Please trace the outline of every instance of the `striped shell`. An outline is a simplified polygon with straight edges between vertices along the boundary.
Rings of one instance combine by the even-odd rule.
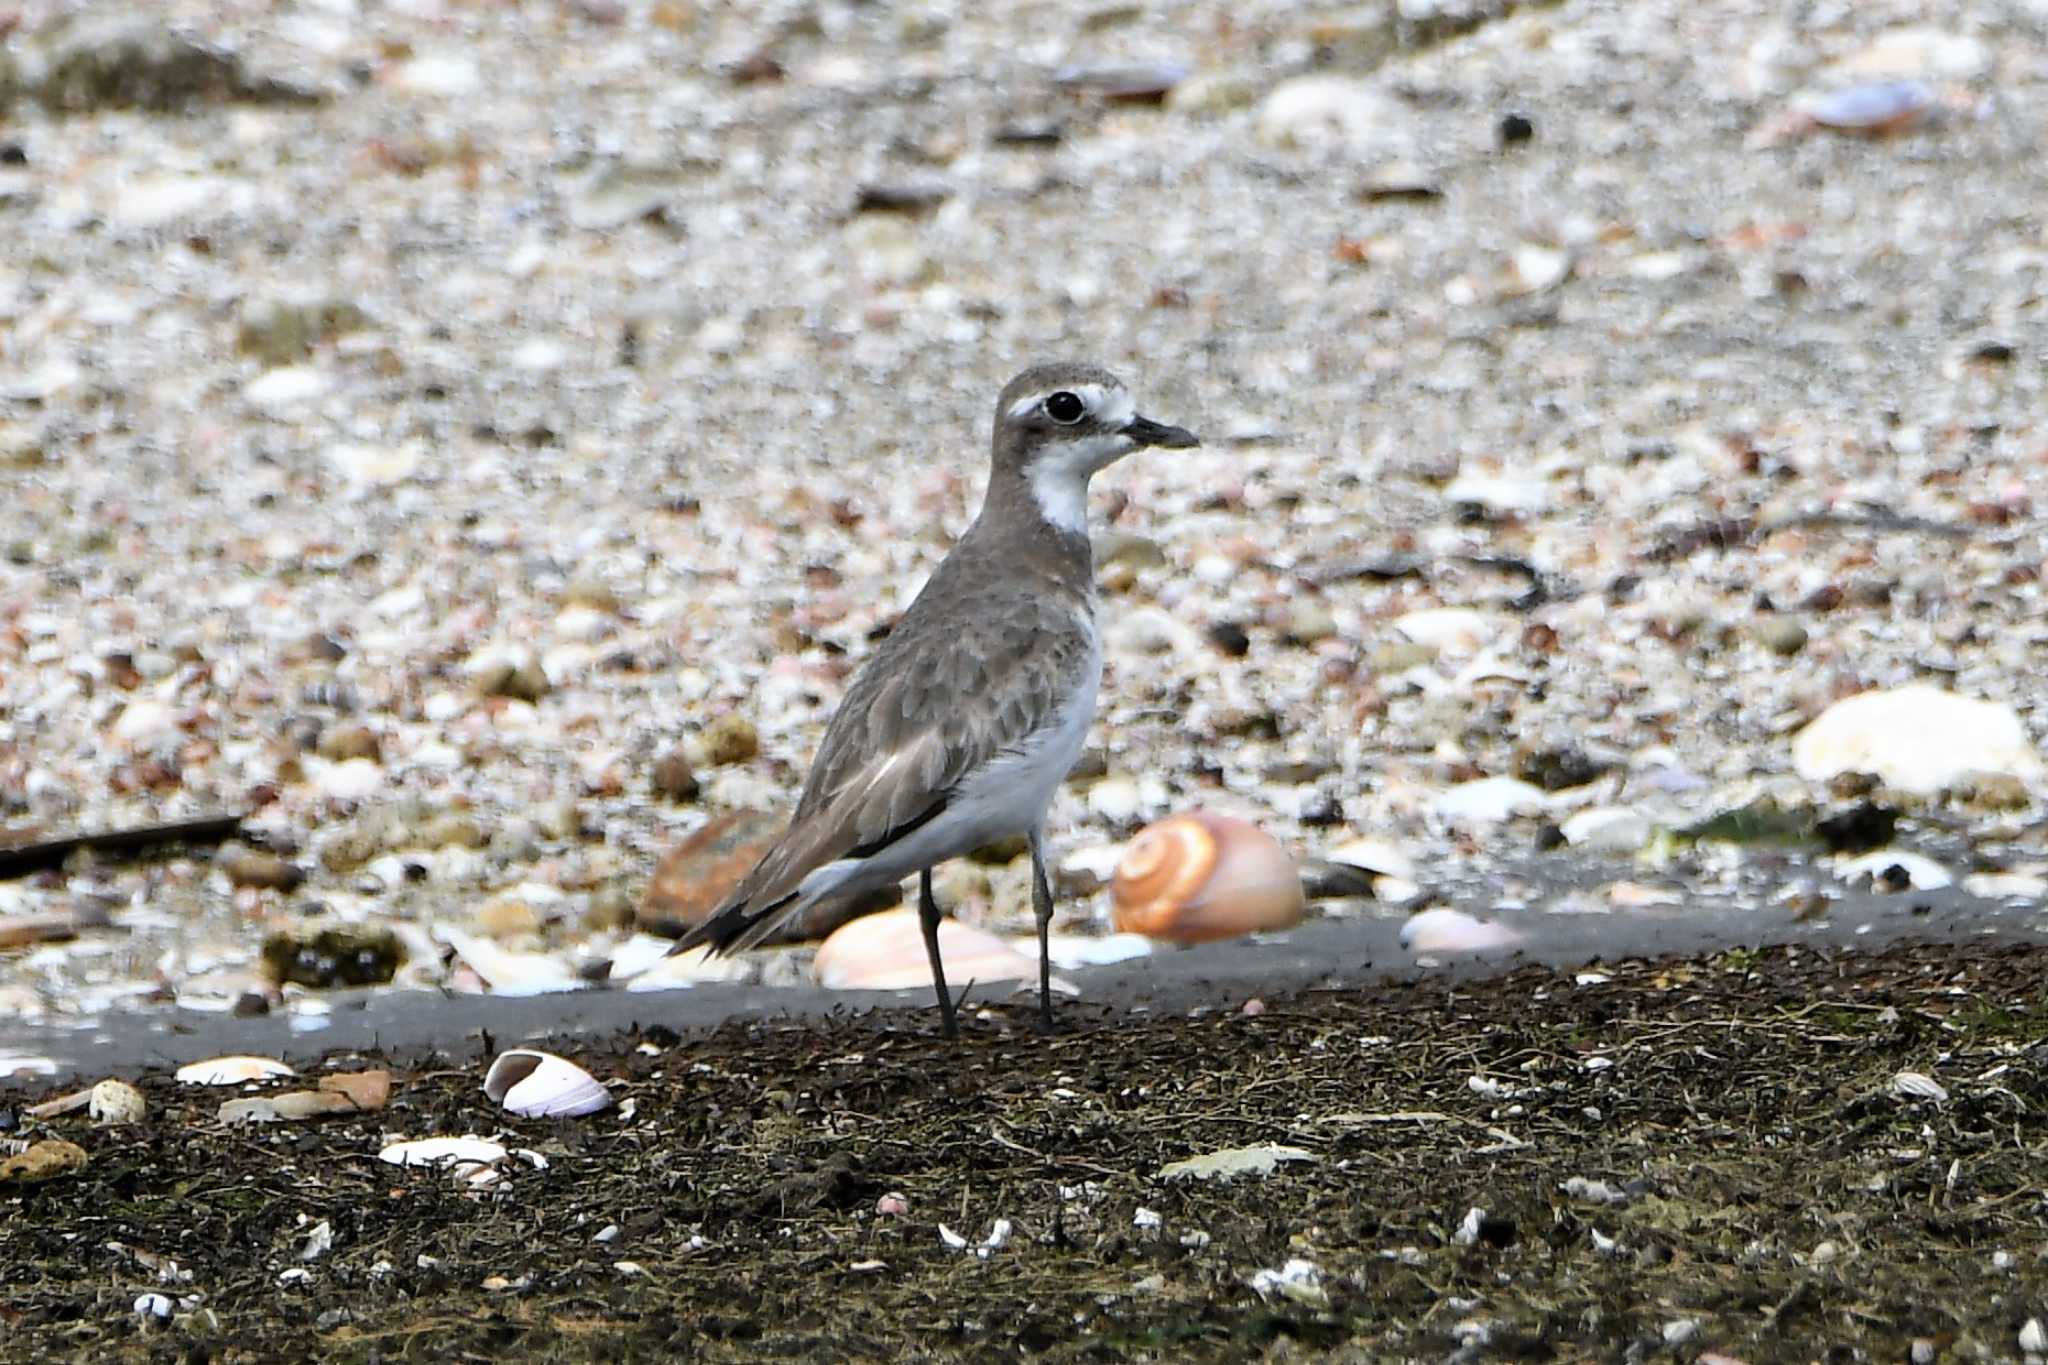
[[[1113,924],[1119,930],[1177,943],[1190,944],[1291,927],[1303,918],[1305,903],[1297,864],[1281,845],[1263,830],[1243,820],[1198,810],[1165,818],[1141,830],[1126,849],[1113,877]]]

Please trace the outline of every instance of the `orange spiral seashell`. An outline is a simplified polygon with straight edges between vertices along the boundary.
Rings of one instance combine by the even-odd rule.
[[[1114,928],[1172,942],[1191,944],[1292,926],[1303,918],[1305,903],[1296,862],[1273,837],[1246,821],[1197,810],[1159,820],[1136,834],[1116,868],[1112,886]]]

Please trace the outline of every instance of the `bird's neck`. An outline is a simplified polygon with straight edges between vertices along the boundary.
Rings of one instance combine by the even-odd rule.
[[[1004,553],[1023,557],[1029,564],[1085,591],[1093,585],[1093,566],[1086,516],[1087,488],[1086,479],[1033,479],[1019,470],[999,468],[992,475],[981,513],[965,538],[1003,542]]]

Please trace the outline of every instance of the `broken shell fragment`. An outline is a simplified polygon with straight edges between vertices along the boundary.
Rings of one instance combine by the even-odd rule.
[[[218,1121],[225,1125],[295,1121],[325,1116],[360,1112],[359,1106],[345,1093],[320,1089],[316,1091],[295,1091],[273,1095],[262,1095],[227,1101],[218,1108]]]
[[[506,1158],[509,1150],[500,1143],[471,1136],[415,1139],[389,1144],[379,1151],[380,1160],[399,1166],[440,1166],[445,1164],[465,1162],[494,1163]]]
[[[591,984],[555,954],[515,951],[504,948],[486,938],[446,928],[438,934],[493,995],[517,997],[585,989]]]
[[[476,1190],[491,1190],[502,1186],[504,1178],[499,1166],[511,1153],[502,1144],[472,1136],[418,1139],[389,1144],[378,1153],[381,1160],[399,1166],[440,1168]],[[545,1159],[523,1150],[519,1153],[538,1169],[545,1166]]]
[[[88,1113],[93,1123],[104,1126],[139,1122],[143,1118],[146,1108],[144,1097],[132,1084],[116,1079],[108,1079],[98,1083],[89,1091]]]
[[[253,1056],[226,1056],[195,1062],[179,1068],[175,1075],[177,1082],[190,1085],[232,1085],[295,1075],[291,1066],[275,1059]]]
[[[20,1112],[27,1117],[39,1120],[45,1120],[73,1113],[88,1107],[92,1093],[90,1089],[71,1092],[25,1108]]]
[[[335,1073],[321,1077],[318,1083],[318,1092],[336,1095],[346,1099],[351,1107],[358,1111],[381,1109],[387,1103],[391,1089],[391,1072],[381,1068],[357,1072]]]
[[[708,982],[746,980],[758,969],[743,957],[716,956],[706,947],[673,954],[674,940],[642,932],[635,935],[613,950],[606,979],[614,985],[622,984],[630,992],[684,988]]]
[[[1868,880],[1874,889],[1883,892],[1894,892],[1906,889],[1925,891],[1942,889],[1952,883],[1952,875],[1939,863],[1920,854],[1894,848],[1881,848],[1844,863],[1835,870],[1843,882],[1853,883]]]
[[[386,1069],[374,1069],[357,1072],[335,1073],[320,1077],[317,1090],[261,1095],[228,1101],[219,1106],[218,1117],[223,1124],[297,1121],[324,1116],[357,1114],[380,1109],[387,1103],[391,1088],[391,1073]]]
[[[558,1055],[529,1049],[511,1049],[499,1055],[488,1070],[483,1087],[488,1097],[510,1112],[526,1117],[567,1117],[595,1113],[613,1103],[603,1084],[583,1068]]]
[[[1135,835],[1118,863],[1113,880],[1113,923],[1117,929],[1186,945],[1293,926],[1303,918],[1305,903],[1297,863],[1275,839],[1251,823],[1199,809],[1155,822]]]
[[[1352,840],[1329,849],[1325,856],[1331,861],[1362,869],[1378,875],[1413,880],[1416,875],[1415,862],[1405,851],[1389,840],[1367,837]]]

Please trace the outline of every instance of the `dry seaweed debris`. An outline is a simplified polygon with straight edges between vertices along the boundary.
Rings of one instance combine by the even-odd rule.
[[[618,1110],[573,1120],[508,1120],[476,1090],[484,1060],[385,1059],[402,1080],[392,1109],[317,1126],[219,1127],[200,1094],[148,1075],[148,1123],[73,1133],[92,1160],[59,1180],[6,1192],[9,1234],[0,1243],[11,1347],[105,1359],[148,1358],[172,1347],[218,1358],[642,1354],[739,1361],[771,1353],[861,1359],[1238,1360],[1264,1352],[1442,1355],[1482,1337],[1493,1351],[1592,1359],[1678,1331],[1699,1348],[1747,1359],[1817,1356],[1840,1347],[1887,1359],[1913,1338],[2010,1355],[2017,1325],[2040,1311],[2048,1217],[2040,1186],[2048,1083],[2048,949],[1971,946],[1834,957],[1796,949],[1609,967],[1574,977],[1532,968],[1489,982],[1314,993],[1240,1010],[1150,1019],[1083,1007],[1067,1032],[1041,1038],[1020,1012],[988,1008],[957,1047],[897,1014],[733,1025],[687,1040],[661,1029],[577,1051],[617,1080]],[[484,1192],[374,1160],[386,1129],[492,1132],[546,1161]],[[1264,1142],[1315,1153],[1251,1181],[1167,1181],[1160,1168],[1191,1153]],[[1256,1275],[1299,1260],[1318,1294],[1259,1293]],[[174,1311],[145,1331],[130,1300],[162,1274]],[[1894,1084],[1902,1071],[1937,1079],[1943,1094]],[[968,1255],[942,1241],[939,1224],[967,1230]]]

